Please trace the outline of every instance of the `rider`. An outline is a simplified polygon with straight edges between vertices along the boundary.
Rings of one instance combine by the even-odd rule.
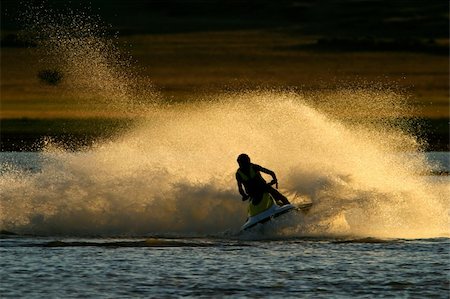
[[[282,205],[290,204],[285,196],[284,196],[270,185],[274,184],[278,185],[277,179],[275,173],[272,171],[250,162],[250,157],[246,154],[242,154],[238,156],[237,161],[239,165],[239,169],[237,170],[236,175],[239,193],[242,195],[242,200],[245,201],[250,197],[252,199],[252,203],[256,205],[260,202],[264,193],[267,192],[272,195],[276,202]],[[262,177],[260,172],[268,174],[274,179],[268,184]],[[246,187],[244,192],[244,190],[242,186]]]

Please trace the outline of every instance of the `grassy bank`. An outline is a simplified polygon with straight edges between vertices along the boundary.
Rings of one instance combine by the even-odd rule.
[[[343,86],[372,86],[378,84],[401,91],[409,98],[409,103],[413,108],[406,117],[441,118],[449,117],[449,91],[448,56],[406,52],[346,51],[318,51],[296,48],[299,44],[308,45],[314,41],[307,37],[295,37],[284,31],[233,31],[229,32],[211,32],[162,35],[135,35],[122,38],[118,42],[122,50],[131,54],[137,62],[138,70],[124,70],[128,77],[135,78],[136,89],[157,91],[163,100],[198,100],[204,93],[218,93],[222,91],[267,88],[295,89],[309,91],[317,91],[337,89]],[[110,109],[106,104],[114,101],[99,102],[95,97],[86,97],[86,90],[78,81],[93,76],[90,64],[82,68],[75,64],[77,77],[70,77],[70,68],[59,86],[44,85],[37,75],[43,70],[56,68],[54,64],[43,59],[36,49],[18,49],[6,48],[1,51],[2,68],[1,73],[2,118],[53,118],[120,117],[120,111]],[[109,84],[106,78],[95,78],[97,85]],[[116,61],[109,61],[113,66]]]

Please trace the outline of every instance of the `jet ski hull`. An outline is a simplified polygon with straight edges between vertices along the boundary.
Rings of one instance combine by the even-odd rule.
[[[275,204],[274,203],[271,207],[264,211],[256,215],[252,216],[250,216],[245,224],[241,227],[241,231],[247,230],[259,224],[261,224],[288,212],[296,209],[296,207],[290,204],[279,206]]]

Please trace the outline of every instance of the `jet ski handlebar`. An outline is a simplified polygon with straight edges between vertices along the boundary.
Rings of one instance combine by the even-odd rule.
[[[275,188],[278,189],[278,181],[277,180],[273,180],[266,185],[270,185],[269,186],[275,185]]]

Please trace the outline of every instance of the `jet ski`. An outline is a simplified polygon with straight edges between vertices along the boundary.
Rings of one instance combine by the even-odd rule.
[[[259,224],[261,224],[271,220],[279,216],[294,210],[306,210],[311,207],[311,203],[305,204],[301,206],[297,207],[291,204],[287,204],[280,206],[278,206],[272,196],[267,192],[262,195],[263,196],[259,203],[254,205],[251,200],[248,209],[248,218],[245,224],[241,227],[241,231],[247,230]]]

